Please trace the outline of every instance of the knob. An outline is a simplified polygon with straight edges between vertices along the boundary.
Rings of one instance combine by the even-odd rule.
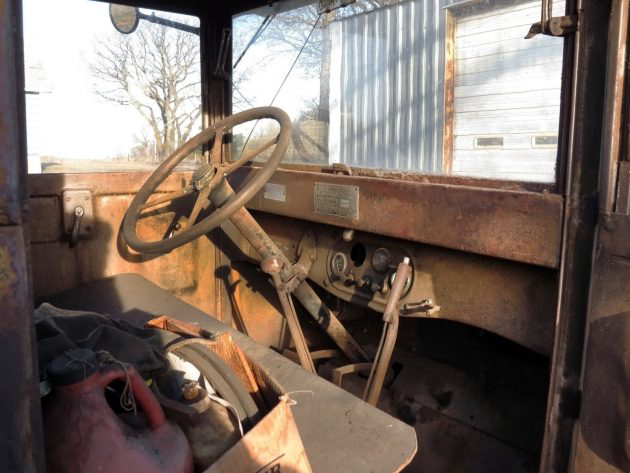
[[[372,281],[371,280],[368,276],[365,276],[361,278],[356,282],[357,287],[361,288],[365,286],[367,286],[369,287]]]

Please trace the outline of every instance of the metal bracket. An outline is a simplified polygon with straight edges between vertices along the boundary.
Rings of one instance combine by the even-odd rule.
[[[553,17],[552,10],[552,0],[542,0],[541,5],[541,21],[533,24],[524,39],[530,39],[539,34],[541,34],[549,36],[560,37],[573,33],[577,30],[578,22],[578,17],[574,15],[572,16],[567,16]]]
[[[83,239],[90,238],[94,231],[94,209],[92,196],[90,190],[78,190],[68,189],[62,191],[63,228],[65,232],[70,238],[70,243],[71,247],[75,246],[79,239]]]
[[[328,167],[322,169],[322,173],[323,172],[329,173],[337,175],[345,175],[352,176],[352,169],[348,165],[341,163],[333,163],[332,166]]]
[[[307,230],[302,236],[298,244],[297,251],[298,261],[292,266],[300,282],[306,279],[316,258],[316,246],[314,234],[311,230]]]

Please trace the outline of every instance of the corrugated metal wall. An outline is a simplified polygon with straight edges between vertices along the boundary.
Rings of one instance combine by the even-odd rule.
[[[411,171],[439,172],[442,168],[444,31],[445,23],[444,7],[453,2],[442,0],[411,0],[340,20],[330,25],[332,36],[329,149],[331,161],[342,162],[352,166]]]

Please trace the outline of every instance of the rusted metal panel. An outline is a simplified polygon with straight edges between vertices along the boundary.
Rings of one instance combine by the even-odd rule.
[[[630,161],[623,161],[619,163],[619,170],[618,175],[619,175],[617,187],[617,193],[616,212],[627,215],[630,214]]]
[[[92,173],[70,174],[40,174],[28,176],[28,184],[30,197],[52,196],[59,196],[63,189],[90,189],[94,195],[103,195],[128,194],[135,193],[148,178],[151,173],[147,172],[116,172],[114,173]],[[161,192],[171,192],[182,189],[190,178],[190,173],[176,172],[168,177],[157,190]]]
[[[207,238],[200,238],[191,244],[162,255],[144,256],[129,250],[121,239],[119,227],[133,195],[148,177],[148,173],[116,173],[108,174],[91,173],[59,175],[47,174],[29,176],[30,192],[34,210],[33,217],[39,217],[31,231],[34,238],[31,247],[34,293],[36,300],[87,282],[126,272],[138,273],[204,311],[213,314],[215,310],[214,243]],[[49,200],[58,201],[63,191],[69,189],[88,189],[92,191],[94,206],[94,229],[90,239],[82,239],[74,249],[69,248],[67,236],[60,231],[60,209],[54,219],[51,215],[42,216],[37,209],[49,207]],[[149,239],[160,239],[171,221],[173,213],[166,213],[141,220],[138,225],[138,233]],[[171,192],[179,189],[190,175],[183,173],[176,173],[166,180],[160,191]],[[184,198],[169,210],[183,212],[192,202]],[[54,266],[54,278],[50,274]]]
[[[286,198],[284,202],[264,198],[262,191],[249,202],[248,208],[339,226],[465,251],[549,267],[558,267],[561,232],[562,198],[553,194],[501,190],[361,177],[329,175],[285,170],[277,170],[270,182],[286,186]],[[327,183],[357,186],[359,190],[359,219],[349,219],[314,212],[313,195],[315,183]],[[238,170],[232,184],[238,186],[258,172],[257,167]]]
[[[598,235],[598,247],[605,247],[607,252],[613,255],[630,259],[630,216],[617,214],[612,214],[607,226],[609,228],[600,228]]]
[[[470,187],[479,187],[491,189],[516,190],[535,192],[557,193],[561,187],[556,184],[545,183],[482,178],[430,173],[410,172],[352,167],[351,172],[344,174],[363,177],[375,177],[385,179],[391,179],[401,181],[454,185]],[[320,172],[336,174],[334,166],[311,164],[280,163],[281,169],[297,171]],[[345,166],[338,163],[337,166]]]
[[[59,240],[62,234],[61,211],[58,197],[42,197],[30,199],[29,204],[29,221],[30,239],[31,243],[37,243],[50,242]]]
[[[444,120],[443,143],[443,150],[442,171],[446,174],[451,174],[453,166],[454,142],[454,134],[455,116],[454,112],[455,92],[455,32],[455,19],[451,10],[445,10],[445,43],[444,47],[445,51],[444,82]]]
[[[623,107],[626,75],[628,32],[628,26],[630,14],[630,4],[626,1],[613,1],[609,33],[605,104],[602,143],[600,174],[601,183],[599,191],[600,195],[599,205],[600,211],[606,215],[610,214],[614,209],[616,195],[618,168],[621,155],[624,113]]]
[[[600,229],[592,279],[589,313],[589,326],[582,385],[583,390],[579,424],[579,431],[574,472],[578,473],[630,471],[630,459],[627,446],[628,434],[625,420],[629,414],[630,392],[628,381],[630,374],[630,276],[630,246],[627,242],[630,228],[630,217],[624,216],[614,221],[614,228]]]
[[[37,387],[38,378],[33,338],[31,289],[23,214],[26,198],[26,159],[23,84],[22,32],[21,3],[17,0],[0,1],[0,383],[2,387],[0,394],[0,471],[29,473],[44,470],[43,444],[39,395]]]
[[[599,159],[601,145],[606,66],[607,30],[610,12],[610,2],[583,0],[581,4],[579,27],[574,40],[574,56],[569,64],[573,71],[565,69],[564,75],[571,77],[572,99],[567,133],[569,138],[566,159],[565,197],[561,265],[558,277],[559,289],[551,367],[551,375],[540,467],[540,473],[563,472],[569,470],[577,416],[580,384],[579,375],[582,366],[587,314],[590,275],[596,223]],[[570,2],[568,13],[575,13],[575,4]]]
[[[354,241],[375,247],[396,248],[411,256],[414,269],[414,283],[404,299],[407,303],[431,299],[441,310],[431,315],[424,313],[423,317],[457,321],[493,332],[548,357],[552,348],[557,288],[554,270],[492,258],[356,232]],[[293,255],[301,234],[308,228],[314,232],[317,246],[317,256],[308,275],[311,281],[343,300],[380,312],[384,311],[384,300],[374,293],[372,299],[361,297],[361,291],[342,291],[328,280],[329,252],[341,238],[341,231],[332,229],[328,226],[257,212],[254,216],[278,246],[288,255]],[[238,235],[234,234],[236,244],[252,258],[259,259],[258,255],[251,251],[239,239]],[[243,255],[233,255],[234,259],[243,259]],[[245,294],[246,288],[241,286],[241,291]]]
[[[21,57],[21,28],[17,28],[16,24],[21,22],[17,1],[2,1],[0,5],[0,151],[0,190],[0,225],[20,224],[22,220],[21,209],[21,200],[23,189],[20,188],[22,167],[26,165],[18,157],[18,151],[25,149],[23,132],[19,127],[24,124],[23,89],[23,69]]]
[[[37,383],[37,370],[33,351],[32,330],[32,303],[30,296],[27,263],[22,226],[2,226],[0,230],[0,376],[2,382],[2,390],[0,394],[0,423],[3,427],[0,437],[0,471],[13,472],[28,472],[43,471],[42,466],[43,454],[41,440],[41,424]]]

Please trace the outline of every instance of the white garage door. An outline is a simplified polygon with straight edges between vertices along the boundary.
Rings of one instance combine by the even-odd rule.
[[[521,2],[493,2],[491,9],[487,6],[467,9],[467,13],[455,14],[455,102],[453,173],[462,175],[492,178],[547,182],[554,182],[557,148],[563,39],[540,35],[528,40],[523,39],[531,24],[540,20],[540,0]],[[563,1],[554,3],[554,15],[564,14]]]

